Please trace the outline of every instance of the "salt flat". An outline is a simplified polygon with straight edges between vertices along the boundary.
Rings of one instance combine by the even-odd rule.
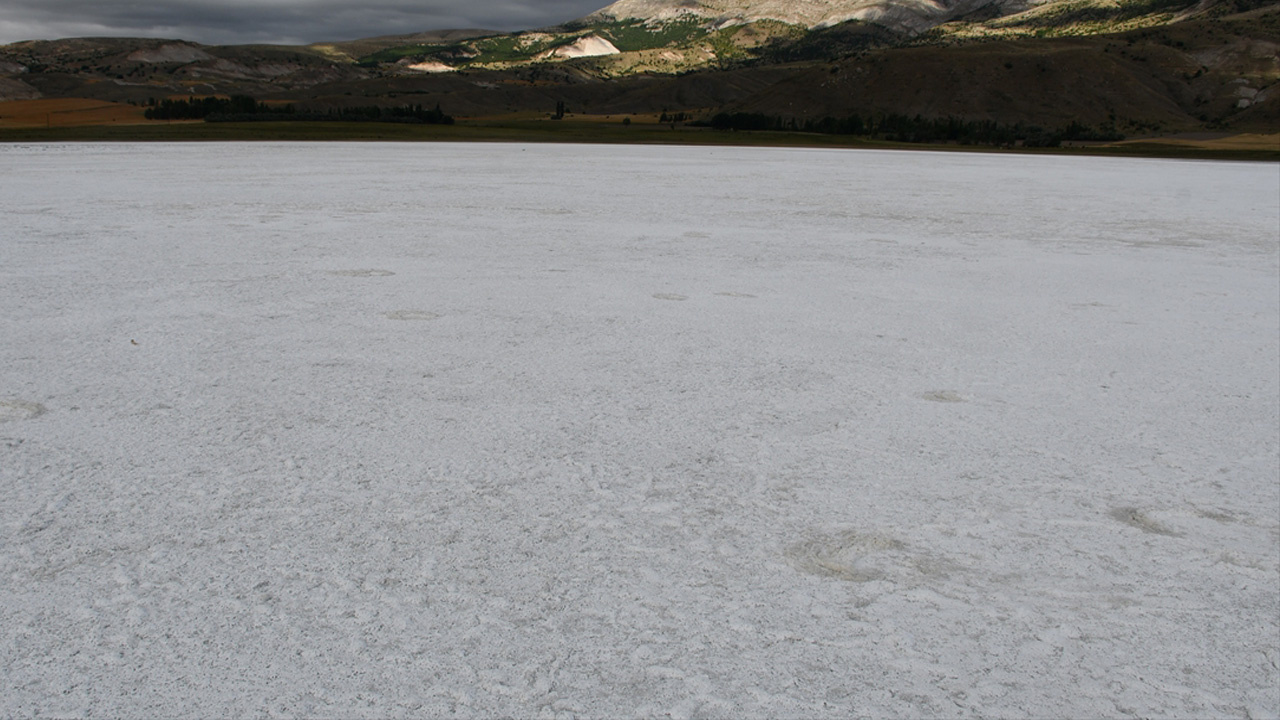
[[[27,716],[1004,717],[1051,716],[1277,717],[1280,709],[1280,171],[1272,164],[890,152],[534,145],[0,145],[0,688],[0,716]]]

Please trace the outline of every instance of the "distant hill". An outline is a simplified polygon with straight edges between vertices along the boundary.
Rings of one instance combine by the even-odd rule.
[[[1130,134],[1203,130],[1280,131],[1280,2],[1249,0],[736,0],[623,0],[557,27],[509,33],[480,30],[446,30],[301,46],[207,46],[180,40],[88,38],[26,42],[0,46],[0,99],[88,98],[146,105],[162,98],[241,94],[319,112],[350,106],[420,104],[460,116],[567,110],[599,114],[680,113],[682,118],[705,119],[718,112],[754,113],[797,123],[827,117],[886,114],[1056,126],[1077,122]]]

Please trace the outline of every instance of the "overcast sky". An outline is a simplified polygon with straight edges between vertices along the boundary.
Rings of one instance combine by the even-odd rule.
[[[444,29],[477,28],[500,30],[528,29],[558,24],[587,14],[609,4],[613,0],[0,0],[0,45],[21,40],[100,36],[156,37],[185,39],[208,44],[276,43],[297,44]]]

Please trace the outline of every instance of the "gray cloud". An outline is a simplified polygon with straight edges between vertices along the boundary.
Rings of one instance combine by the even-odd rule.
[[[499,30],[529,29],[558,24],[585,15],[608,4],[611,0],[152,0],[5,0],[0,8],[0,44],[23,40],[94,36],[178,38],[211,44],[281,43],[295,44],[459,28],[481,28]]]

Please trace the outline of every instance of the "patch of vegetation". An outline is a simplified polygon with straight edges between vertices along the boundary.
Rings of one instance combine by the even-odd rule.
[[[1275,0],[1224,0],[1213,7],[1208,14],[1212,17],[1219,17],[1258,9],[1273,4]]]
[[[423,58],[429,53],[440,51],[442,46],[436,45],[417,44],[417,45],[402,46],[384,49],[369,55],[363,56],[357,60],[357,65],[364,66],[371,66],[388,63],[394,63],[406,58]]]
[[[1106,26],[1123,23],[1140,18],[1159,15],[1169,15],[1193,8],[1198,2],[1183,0],[1121,0],[1117,3],[1104,5],[1093,2],[1084,2],[1054,6],[1051,10],[1016,20],[994,23],[1006,27],[1035,27],[1047,34],[1056,29],[1082,25]]]
[[[412,45],[386,49],[361,58],[358,64],[367,67],[396,62],[406,59],[420,60],[435,59],[455,65],[497,65],[528,62],[539,55],[573,43],[585,36],[595,34],[607,39],[622,52],[628,52],[687,45],[707,36],[708,32],[696,18],[681,18],[663,23],[650,25],[638,20],[619,21],[595,25],[578,24],[561,28],[564,32],[495,35],[446,45]]]
[[[419,44],[385,49],[360,58],[357,64],[366,67],[399,62],[406,59],[419,61],[433,59],[455,63],[459,61],[469,64],[483,64],[525,61],[545,50],[574,41],[576,37],[553,36],[546,40],[530,40],[529,35],[507,34],[490,36],[447,44]]]
[[[324,115],[308,115],[297,118],[304,120],[325,120],[351,122],[380,122],[443,125],[452,125],[455,121],[453,117],[443,113],[439,104],[429,110],[421,104],[395,107],[365,106],[336,109]]]
[[[205,123],[246,123],[279,122],[304,123],[317,122],[366,123],[377,123],[443,125],[451,125],[455,122],[453,117],[443,113],[438,105],[430,111],[422,106],[407,106],[386,108],[378,106],[368,106],[347,108],[332,110],[327,113],[269,113],[242,115],[236,114],[218,114],[205,117]]]
[[[792,37],[782,37],[751,51],[752,55],[765,62],[784,62],[823,61],[846,56],[868,49],[893,46],[901,43],[904,39],[901,35],[880,25],[852,20],[832,26],[800,33]]]
[[[555,35],[549,40],[531,40],[519,35],[489,37],[470,44],[477,56],[470,59],[471,64],[505,63],[529,60],[541,52],[572,42],[575,38],[563,38]]]
[[[244,95],[234,95],[229,98],[209,97],[172,100],[152,101],[143,114],[149,120],[203,120],[216,123],[280,121],[303,122],[327,121],[362,122],[377,122],[450,125],[454,123],[454,117],[444,114],[439,105],[429,109],[420,104],[395,107],[365,106],[335,109],[325,113],[298,112],[294,105],[271,106]]]
[[[717,31],[708,36],[707,39],[715,55],[716,61],[721,67],[725,67],[736,61],[741,61],[748,57],[746,50],[734,42],[733,35],[734,27]]]
[[[622,52],[632,52],[667,47],[688,45],[706,36],[708,32],[699,19],[686,16],[658,24],[647,24],[643,21],[637,20],[618,21],[592,26],[591,29],[608,40]]]
[[[434,59],[454,66],[483,65],[528,62],[539,54],[576,41],[581,35],[549,35],[545,37],[529,34],[508,34],[491,36],[444,45],[420,45],[391,48],[362,58],[358,64],[367,67],[409,59],[419,61]]]
[[[711,118],[709,125],[715,130],[782,131],[856,136],[893,142],[936,144],[943,143],[1005,147],[1059,147],[1067,141],[1116,141],[1125,138],[1112,127],[1097,129],[1073,122],[1064,128],[1049,130],[1021,123],[1003,124],[993,121],[969,121],[954,117],[936,118],[911,117],[899,114],[862,117],[856,114],[840,118],[827,117],[798,121],[794,118],[740,112],[736,113],[720,113]]]
[[[292,105],[281,108],[273,108],[246,95],[233,95],[228,98],[212,97],[191,97],[186,100],[173,100],[167,99],[157,102],[153,99],[143,115],[148,119],[165,120],[203,119],[217,115],[227,115],[250,116],[273,114],[291,114],[295,111]]]
[[[716,130],[763,131],[794,131],[798,129],[795,119],[786,119],[779,116],[772,116],[761,113],[752,113],[740,112],[732,113],[722,112],[713,116],[709,122],[709,126]]]

